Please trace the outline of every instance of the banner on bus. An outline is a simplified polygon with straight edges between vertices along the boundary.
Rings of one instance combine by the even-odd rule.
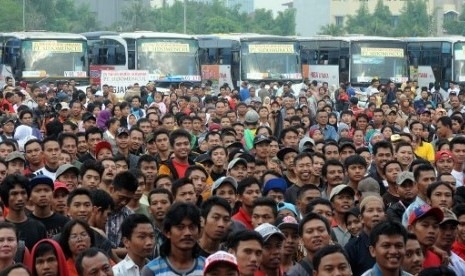
[[[107,70],[103,70],[101,73],[101,84],[106,84],[114,87],[115,92],[119,97],[123,96],[129,86],[133,86],[136,83],[142,84],[144,85],[150,81],[149,72],[145,70],[123,70],[119,71]]]
[[[278,54],[285,53],[292,54],[295,52],[293,44],[250,44],[249,47],[249,53],[255,53],[274,54]]]
[[[230,87],[234,87],[232,80],[231,73],[231,67],[228,65],[202,65],[201,69],[202,73],[202,79],[204,80],[208,80],[212,81],[212,87],[215,91],[218,87],[226,83],[229,84]]]
[[[404,56],[404,49],[400,48],[374,48],[362,47],[361,50],[361,56],[364,57],[386,57],[403,58]]]
[[[144,52],[149,52],[168,53],[188,53],[190,52],[190,48],[189,44],[185,43],[163,42],[145,42],[141,44],[141,50]]]
[[[100,86],[101,84],[101,72],[104,70],[115,70],[115,66],[97,65],[90,65],[89,67],[89,71],[90,83],[93,85]]]
[[[334,84],[335,85],[339,85],[339,66],[335,65],[303,65],[303,70],[304,78],[308,78],[311,81],[315,80],[319,82],[326,82],[330,85]]]
[[[49,40],[51,41],[33,41],[32,44],[32,51],[37,52],[46,52],[67,53],[78,53],[83,51],[83,43],[61,42],[53,40]]]

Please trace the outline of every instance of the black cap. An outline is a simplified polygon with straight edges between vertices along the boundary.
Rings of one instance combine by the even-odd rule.
[[[195,162],[201,163],[212,162],[211,158],[209,154],[205,153],[206,154],[201,154],[194,159],[194,163]]]
[[[282,149],[277,152],[277,156],[280,161],[284,161],[284,156],[289,153],[293,152],[298,154],[299,153],[296,149],[292,148],[284,148]]]
[[[96,121],[96,120],[95,116],[91,113],[87,113],[83,115],[83,122],[85,122],[89,120],[93,120]]]
[[[260,134],[260,135],[255,136],[254,141],[253,139],[253,144],[256,145],[260,143],[264,143],[265,142],[269,144],[271,141],[267,136],[263,135]]]

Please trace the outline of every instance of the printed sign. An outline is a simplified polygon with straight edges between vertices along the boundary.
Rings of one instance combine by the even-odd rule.
[[[87,72],[83,71],[64,71],[64,75],[65,77],[78,78],[83,78],[87,77]]]
[[[43,78],[47,76],[47,75],[46,71],[23,71],[22,73],[22,77],[25,78]]]
[[[142,70],[138,71],[132,70],[124,70],[120,71],[108,70],[102,70],[101,73],[101,83],[110,85],[115,87],[115,94],[119,94],[118,96],[124,95],[128,87],[134,85],[134,83],[142,83],[144,84],[149,82],[149,75],[148,71]]]
[[[68,53],[78,53],[83,51],[83,44],[81,43],[60,42],[58,41],[33,41],[32,44],[32,51],[37,52],[47,52]]]
[[[142,44],[141,45],[141,51],[146,52],[152,52],[171,53],[188,53],[190,52],[190,48],[189,44],[185,43],[162,42],[161,42],[146,42]]]
[[[283,53],[292,54],[295,52],[293,44],[250,44],[249,47],[249,53],[255,53],[272,54]]]
[[[361,56],[364,57],[386,57],[403,58],[404,56],[404,49],[398,48],[372,48],[362,47],[361,50]]]
[[[335,85],[339,85],[339,66],[335,65],[304,65],[304,69],[303,70],[305,73],[304,78],[308,78],[310,80],[315,80],[319,82],[326,82],[331,85],[333,84]]]
[[[212,87],[215,91],[216,90],[222,85],[225,83],[229,84],[230,87],[233,87],[232,79],[231,74],[231,69],[229,65],[204,65],[201,67],[202,75],[202,79],[212,81],[213,84]]]

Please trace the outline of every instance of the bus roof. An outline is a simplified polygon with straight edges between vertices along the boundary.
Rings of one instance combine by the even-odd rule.
[[[465,37],[461,36],[446,36],[442,37],[412,37],[400,38],[404,41],[408,43],[417,42],[451,42],[449,43],[461,42],[465,41]]]
[[[236,41],[240,42],[241,41],[265,41],[269,40],[278,41],[295,41],[296,39],[292,37],[279,36],[275,35],[266,35],[251,33],[233,33],[229,34],[214,34],[202,35],[198,35],[199,40],[220,40],[220,39]]]
[[[129,39],[151,38],[171,38],[176,39],[174,38],[183,39],[195,39],[195,36],[182,34],[174,33],[153,32],[147,31],[139,31],[137,32],[130,32],[120,33],[119,35],[124,38]]]
[[[50,32],[42,31],[44,32],[35,31],[33,32],[17,32],[1,33],[0,36],[3,37],[15,37],[19,39],[71,39],[86,40],[86,37],[83,36],[79,34],[65,33],[54,32]]]
[[[86,38],[90,40],[94,40],[98,39],[102,36],[113,35],[119,35],[119,33],[110,31],[97,31],[93,32],[89,32],[83,33],[80,34],[86,37]]]
[[[309,41],[340,41],[351,42],[356,41],[354,42],[376,41],[385,41],[402,42],[402,40],[398,38],[390,37],[368,36],[316,36],[312,37],[296,37],[297,40],[302,42]]]

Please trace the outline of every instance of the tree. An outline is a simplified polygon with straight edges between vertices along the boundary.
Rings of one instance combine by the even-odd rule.
[[[2,20],[0,20],[0,31],[4,32],[13,31],[18,31],[22,29],[22,7],[18,1],[14,0],[4,0],[0,6],[0,14],[2,14]]]
[[[395,36],[431,36],[434,32],[433,16],[428,14],[426,0],[407,0],[401,13],[399,19],[399,23],[394,33]]]
[[[392,14],[388,6],[384,5],[382,0],[378,0],[377,4],[374,11],[370,24],[367,24],[369,28],[368,35],[385,36],[392,36],[393,30],[393,19]]]
[[[323,35],[340,36],[345,34],[345,32],[343,28],[342,27],[335,24],[328,24],[326,25],[321,27],[319,34]]]
[[[360,2],[360,6],[355,15],[353,16],[348,16],[346,27],[346,32],[350,34],[367,34],[368,32],[368,27],[371,23],[372,19],[372,15],[369,12],[368,7],[366,2]]]
[[[463,5],[462,8],[461,12],[457,20],[451,19],[445,19],[444,22],[443,27],[445,31],[449,34],[460,35],[465,35],[465,5]]]

